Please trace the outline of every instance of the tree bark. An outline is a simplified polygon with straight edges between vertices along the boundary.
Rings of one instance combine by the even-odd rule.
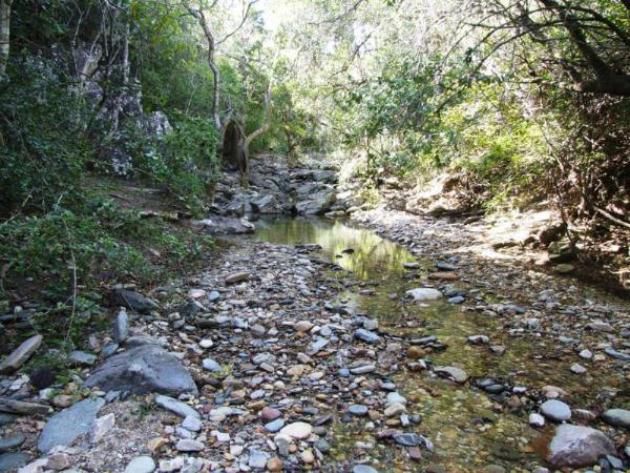
[[[188,6],[188,10],[191,15],[197,19],[202,29],[208,45],[207,61],[213,77],[213,91],[211,108],[211,112],[216,129],[220,131],[222,129],[222,125],[219,112],[220,90],[220,72],[214,61],[214,57],[216,45],[214,36],[205,17],[203,10],[201,8],[196,10]]]
[[[13,0],[0,0],[0,78],[6,75],[6,69],[9,58],[10,48],[10,34],[11,12],[11,8]]]

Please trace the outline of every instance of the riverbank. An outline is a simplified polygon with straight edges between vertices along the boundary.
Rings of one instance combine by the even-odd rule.
[[[380,239],[375,233],[324,220],[300,219],[258,223],[258,235],[230,239],[206,270],[147,293],[155,305],[137,306],[143,299],[127,294],[129,331],[119,310],[111,314],[113,327],[93,333],[84,349],[96,357],[76,355],[75,369],[38,391],[32,366],[3,378],[1,395],[52,407],[57,413],[20,416],[2,427],[2,439],[24,436],[13,455],[40,459],[50,469],[56,460],[78,471],[332,471],[488,471],[545,472],[548,442],[556,431],[557,419],[543,407],[549,399],[561,400],[571,412],[572,422],[598,428],[614,445],[603,444],[612,461],[626,461],[624,429],[603,421],[600,415],[610,408],[628,409],[628,363],[615,357],[627,352],[628,314],[625,304],[566,286],[556,277],[524,272],[516,265],[452,250],[467,240],[444,222],[379,222],[378,230],[404,242],[402,246]],[[69,429],[87,414],[76,408],[87,398],[99,399],[89,414],[85,429],[72,438],[73,447],[45,457],[41,439]],[[161,371],[166,365],[179,384],[160,386]],[[542,423],[543,427],[530,426],[531,416],[543,412]],[[412,301],[430,294],[439,300]],[[425,287],[436,288],[432,291],[406,291]],[[173,399],[156,396],[156,392],[168,393]],[[367,225],[374,213],[363,216]]]

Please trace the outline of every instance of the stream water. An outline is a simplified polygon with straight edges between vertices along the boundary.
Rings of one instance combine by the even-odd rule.
[[[436,262],[419,260],[401,246],[381,238],[371,231],[352,227],[343,223],[314,219],[283,219],[270,222],[258,221],[256,239],[278,244],[316,244],[321,246],[321,256],[351,272],[360,283],[342,292],[342,302],[357,312],[378,318],[381,331],[397,336],[407,337],[436,336],[448,349],[427,354],[426,360],[436,365],[455,366],[464,369],[474,379],[489,377],[513,385],[539,389],[546,385],[559,386],[571,393],[571,403],[582,408],[596,408],[599,401],[596,396],[607,386],[616,390],[624,384],[623,376],[603,368],[579,377],[567,369],[575,359],[551,356],[554,350],[550,340],[510,336],[504,328],[503,320],[474,311],[463,310],[462,306],[439,302],[424,305],[405,303],[401,297],[405,290],[421,286],[419,281]],[[536,440],[551,432],[552,426],[542,433],[528,426],[526,410],[517,405],[511,410],[502,409],[487,393],[470,385],[459,386],[421,371],[411,372],[405,369],[393,378],[402,394],[410,401],[409,411],[423,416],[418,430],[433,441],[436,453],[424,463],[438,463],[450,472],[480,472],[490,465],[500,465],[513,472],[530,471],[532,466],[541,464]],[[333,453],[340,462],[345,459],[356,442],[363,439],[369,441],[371,435],[350,424],[339,424]],[[377,441],[370,455],[391,463],[391,471],[416,471],[404,453]],[[507,347],[503,355],[494,354],[487,346],[475,346],[467,343],[467,337],[476,334],[488,335],[494,344]],[[470,285],[465,286],[468,299],[475,298],[481,302],[493,302],[494,294],[486,294]],[[419,263],[419,268],[412,270],[404,269],[404,263]],[[336,272],[338,278],[346,277],[343,272]]]

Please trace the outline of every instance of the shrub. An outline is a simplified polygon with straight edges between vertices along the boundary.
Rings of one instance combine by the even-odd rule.
[[[83,169],[93,150],[86,137],[83,126],[88,110],[79,98],[71,93],[62,76],[58,74],[54,66],[44,60],[32,58],[14,66],[17,70],[11,74],[16,80],[3,83],[0,89],[0,142],[2,146],[0,182],[0,218],[20,210],[46,212],[62,199],[67,202],[77,198]]]

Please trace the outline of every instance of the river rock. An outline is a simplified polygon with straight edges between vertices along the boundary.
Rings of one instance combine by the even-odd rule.
[[[319,338],[312,343],[311,343],[307,351],[307,354],[312,356],[316,354],[320,351],[327,345],[328,345],[330,341],[328,339],[324,338]]]
[[[368,465],[357,465],[353,467],[352,473],[380,473],[376,469]]]
[[[196,410],[187,404],[170,397],[162,395],[158,395],[155,399],[156,404],[174,413],[183,418],[191,417],[199,419],[200,415]]]
[[[203,450],[204,446],[202,442],[192,439],[180,439],[176,445],[176,449],[181,452],[197,452]]]
[[[468,337],[468,342],[474,345],[479,345],[488,344],[490,340],[488,336],[484,335],[473,335]]]
[[[202,361],[202,365],[205,370],[216,373],[221,372],[223,369],[220,364],[213,359],[211,358],[206,358]]]
[[[11,473],[26,465],[30,460],[31,457],[27,454],[19,452],[21,453],[8,453],[0,454],[0,473]]]
[[[570,368],[570,371],[574,373],[575,374],[583,374],[587,372],[587,369],[583,366],[578,363],[574,363]]]
[[[359,366],[350,369],[351,374],[359,375],[366,374],[372,372],[376,370],[376,366],[373,364],[367,364]]]
[[[40,452],[45,453],[49,452],[52,448],[59,445],[64,446],[69,446],[81,435],[89,433],[92,429],[98,412],[105,403],[103,399],[98,398],[96,399],[86,399],[75,404],[71,407],[63,410],[49,419],[39,437],[37,446]]]
[[[623,352],[618,351],[611,347],[604,348],[604,352],[611,357],[622,361],[626,361],[626,362],[630,361],[630,354]]]
[[[156,469],[156,465],[153,459],[149,456],[140,456],[133,459],[127,466],[124,471],[124,473],[151,473]]]
[[[585,349],[581,351],[580,350],[579,356],[584,359],[589,360],[593,358],[593,354],[590,350],[586,349]]]
[[[232,273],[225,277],[225,283],[228,284],[234,284],[242,282],[249,280],[249,279],[251,275],[248,271],[239,271],[241,272]]]
[[[414,433],[399,433],[392,436],[397,444],[408,447],[426,446],[430,445],[426,438],[421,435]]]
[[[302,440],[307,438],[311,435],[313,428],[310,424],[303,422],[296,422],[288,425],[281,429],[280,435],[284,435],[298,440]]]
[[[159,308],[158,303],[135,291],[124,289],[115,289],[111,294],[111,303],[116,306],[122,306],[139,313],[148,313]]]
[[[114,320],[113,327],[113,338],[116,343],[120,344],[126,341],[128,337],[129,325],[128,315],[124,307],[122,307],[117,314]]]
[[[544,427],[545,423],[545,418],[541,415],[537,413],[531,413],[529,416],[529,425],[533,427]]]
[[[35,352],[40,346],[43,340],[42,335],[35,335],[22,342],[19,347],[9,354],[9,356],[0,363],[0,374],[10,373],[19,369]]]
[[[552,420],[559,422],[568,421],[571,417],[571,410],[569,406],[565,403],[558,400],[553,399],[545,402],[540,406],[541,411],[544,416]]]
[[[20,401],[15,399],[0,397],[0,411],[11,414],[34,415],[43,415],[48,413],[51,408],[47,405],[30,402]]]
[[[202,423],[199,417],[194,416],[190,415],[185,417],[182,423],[182,427],[187,430],[193,432],[199,432],[202,428]]]
[[[25,440],[24,434],[19,433],[8,435],[4,437],[0,437],[0,452],[8,451],[17,447],[21,445]]]
[[[178,358],[160,347],[153,345],[145,345],[110,357],[85,380],[85,387],[98,387],[104,390],[129,392],[140,394],[151,392],[178,395],[185,392],[197,393],[197,388],[191,376]]]
[[[458,383],[461,384],[465,383],[468,379],[468,374],[463,370],[459,368],[455,367],[447,367],[437,366],[434,368],[434,372],[441,375],[445,375],[449,378]]]
[[[374,344],[379,342],[380,338],[376,333],[362,328],[355,331],[354,333],[354,337],[369,344]]]
[[[92,443],[96,443],[100,442],[105,435],[114,427],[116,419],[115,418],[115,414],[111,413],[96,419],[90,433],[90,440]]]
[[[68,361],[74,366],[91,366],[95,364],[97,358],[96,355],[84,352],[84,351],[75,350],[71,352],[68,356]]]
[[[604,434],[599,431],[588,427],[563,424],[558,427],[555,434],[548,447],[547,461],[555,468],[572,467],[584,467],[593,465],[598,461],[599,457],[609,454],[614,455],[615,449],[613,442]]]
[[[397,404],[401,404],[405,405],[407,403],[407,399],[401,395],[397,392],[391,392],[387,394],[386,399],[386,404],[389,405]]]
[[[260,417],[265,421],[269,422],[274,420],[282,416],[282,412],[277,409],[267,406],[266,406],[261,410],[260,415]]]
[[[249,455],[248,466],[256,470],[261,470],[265,468],[271,456],[267,453],[256,449],[250,449]]]
[[[0,427],[12,424],[17,418],[18,417],[14,415],[1,412],[0,413]]]
[[[439,290],[431,288],[418,288],[410,290],[406,291],[406,296],[413,299],[415,301],[430,301],[437,300],[442,298],[442,294]]]
[[[267,462],[266,467],[268,471],[273,472],[279,472],[283,471],[284,465],[283,461],[279,458],[277,457],[273,457]]]
[[[274,433],[278,432],[284,427],[285,423],[284,419],[279,418],[265,424],[264,427],[268,432]]]
[[[348,412],[353,415],[356,416],[364,416],[368,414],[368,407],[364,405],[354,404],[349,407]]]
[[[607,423],[613,426],[627,428],[625,429],[630,429],[630,410],[620,409],[609,409],[602,414],[602,419]]]

